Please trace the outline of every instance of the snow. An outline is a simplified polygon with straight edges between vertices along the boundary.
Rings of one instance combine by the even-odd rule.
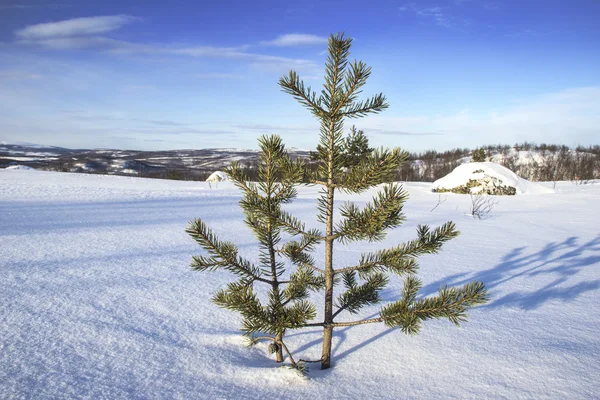
[[[351,265],[361,252],[388,247],[414,236],[417,223],[437,225],[453,219],[463,234],[446,244],[441,253],[420,258],[423,295],[433,294],[441,284],[457,285],[478,278],[490,289],[491,302],[469,312],[469,321],[458,328],[447,321],[426,322],[420,335],[408,336],[379,324],[337,330],[334,334],[334,368],[323,372],[312,366],[307,380],[287,368],[277,368],[263,345],[248,349],[240,338],[238,316],[209,302],[212,294],[234,278],[226,272],[198,273],[189,269],[191,256],[202,252],[183,230],[191,219],[202,216],[221,238],[237,243],[244,256],[257,260],[259,251],[239,209],[240,192],[229,181],[210,191],[208,183],[35,171],[0,170],[0,398],[91,398],[106,399],[157,398],[256,399],[338,398],[433,399],[447,398],[528,399],[594,399],[600,392],[600,236],[598,231],[600,184],[578,185],[558,181],[555,193],[502,197],[487,220],[468,218],[469,196],[442,194],[447,200],[431,211],[441,195],[430,192],[430,183],[405,184],[410,196],[405,208],[408,221],[379,244],[359,243],[336,247],[336,265]],[[317,359],[320,355],[320,329],[307,329],[288,333],[287,343],[300,358]],[[316,228],[315,210],[318,187],[303,187],[288,210]],[[338,199],[365,202],[374,191],[359,195],[339,194]],[[394,281],[382,295],[385,300],[395,299],[398,288]],[[357,317],[373,315],[379,307],[372,307]],[[340,315],[341,320],[354,319],[349,315]]]
[[[28,166],[22,165],[15,165],[7,167],[4,169],[11,170],[36,170],[33,168]]]
[[[220,171],[214,171],[206,180],[206,182],[218,182],[227,181],[227,176],[224,172]]]
[[[0,156],[0,159],[8,159],[18,161],[29,161],[50,160],[56,160],[59,158],[57,157],[41,157],[43,156],[36,157],[32,157],[12,156]]]
[[[444,188],[449,189],[465,185],[469,180],[473,179],[477,180],[482,178],[486,175],[500,180],[504,186],[514,187],[517,194],[534,194],[553,193],[552,189],[541,184],[528,181],[518,176],[513,172],[507,168],[492,162],[470,162],[472,163],[463,164],[457,167],[449,174],[444,177],[437,180],[432,184],[432,189]]]

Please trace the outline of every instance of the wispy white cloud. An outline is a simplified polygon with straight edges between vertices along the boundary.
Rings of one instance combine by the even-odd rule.
[[[125,41],[117,40],[106,37],[98,36],[82,36],[80,37],[62,37],[27,40],[19,40],[18,43],[23,44],[39,46],[44,48],[56,50],[81,49],[101,49],[116,52],[152,52],[152,47]]]
[[[521,30],[520,30],[504,34],[505,37],[513,38],[526,37],[532,37],[541,36],[542,34],[535,30],[531,29],[523,29]]]
[[[311,129],[315,129],[315,126],[301,126],[279,125],[268,124],[254,123],[247,123],[243,124],[238,124],[233,126],[233,128],[244,130],[268,132],[287,131],[298,131],[303,132]]]
[[[122,89],[129,92],[146,92],[156,90],[156,87],[151,85],[135,84],[128,84]]]
[[[6,70],[4,71],[0,71],[0,82],[5,81],[13,81],[20,80],[18,81],[27,80],[31,80],[36,81],[42,79],[43,75],[39,73],[34,73],[26,71],[10,70]]]
[[[435,144],[422,142],[406,137],[404,146],[410,148],[461,147],[495,143],[512,143],[526,141],[575,145],[580,144],[591,144],[599,136],[600,116],[600,87],[573,88],[521,100],[501,109],[478,112],[468,109],[453,114],[443,115],[418,115],[399,117],[376,116],[365,119],[360,129],[377,134],[386,134],[387,139],[396,130],[402,130],[398,135],[406,136],[406,132],[413,132],[419,135],[428,132],[443,134],[436,138]]]
[[[318,67],[314,61],[303,59],[269,55],[247,51],[248,45],[233,47],[201,46],[180,46],[160,44],[147,44],[115,39],[99,34],[110,32],[137,18],[128,16],[115,16],[113,17],[101,17],[81,18],[46,24],[31,25],[16,32],[17,44],[36,46],[53,50],[76,50],[91,49],[115,54],[146,55],[173,55],[203,58],[221,58],[246,60],[250,66],[264,70],[281,72],[294,68],[309,72],[314,70]],[[205,78],[232,78],[232,75],[212,75]],[[310,35],[300,35],[307,42],[316,38]],[[297,42],[302,38],[287,38],[287,43],[293,43],[293,39]]]
[[[56,8],[65,7],[66,5],[62,3],[47,3],[43,4],[6,4],[0,5],[0,10],[4,9],[7,10],[26,10],[40,8]]]
[[[0,9],[27,9],[35,7],[31,5],[19,4],[15,4],[11,5],[0,5]]]
[[[311,34],[284,34],[273,40],[267,41],[262,41],[261,44],[267,46],[272,46],[287,47],[307,45],[314,45],[327,43],[327,37],[319,36]]]
[[[398,7],[398,10],[403,13],[411,13],[422,19],[431,21],[437,25],[444,27],[448,27],[452,26],[452,18],[448,15],[445,7],[435,6],[427,6],[429,7],[420,6],[414,3],[408,3]]]
[[[200,74],[196,74],[193,76],[199,79],[238,79],[242,78],[242,76],[237,74],[225,73],[198,73]]]
[[[15,35],[22,40],[35,40],[66,37],[94,35],[102,34],[116,30],[127,24],[131,23],[139,19],[138,18],[126,15],[115,15],[113,16],[102,16],[77,18],[55,22],[37,24],[28,26],[15,32]]]

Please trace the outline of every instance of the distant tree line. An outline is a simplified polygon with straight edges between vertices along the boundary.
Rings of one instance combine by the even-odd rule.
[[[460,165],[466,162],[475,161],[493,161],[508,168],[520,176],[531,181],[573,181],[577,183],[584,183],[593,179],[600,179],[600,146],[596,145],[587,147],[579,146],[574,149],[561,145],[537,144],[526,142],[513,145],[492,145],[484,146],[474,150],[467,148],[459,148],[439,152],[435,150],[408,153],[408,159],[396,172],[394,180],[403,181],[432,182],[447,175]],[[352,131],[346,143],[347,164],[351,166],[357,159],[374,150],[364,140],[363,131]],[[258,179],[255,161],[243,163],[244,173],[252,180]],[[314,159],[305,159],[307,174],[316,170],[318,166]]]
[[[432,182],[450,173],[455,168],[463,163],[473,161],[492,161],[504,166],[526,179],[533,181],[572,181],[578,183],[585,183],[593,179],[600,179],[600,145],[571,147],[563,145],[524,142],[511,145],[489,145],[480,147],[474,150],[467,148],[457,148],[445,151],[428,150],[423,152],[408,153],[407,161],[397,170],[393,178],[397,181],[409,181]],[[21,163],[35,168],[65,172],[74,172],[98,174],[111,174],[175,180],[205,181],[214,170],[194,168],[182,165],[155,165],[140,159],[128,160],[131,164],[124,170],[110,170],[112,160],[109,155],[102,156],[90,154],[90,158],[81,157],[77,159],[62,157],[41,165],[35,162],[27,162]],[[363,132],[353,127],[344,142],[344,166],[350,168],[373,151]],[[258,180],[256,161],[243,160],[239,163],[246,177],[253,181]],[[305,158],[306,178],[318,168],[318,162],[314,156]],[[4,160],[6,166],[10,165],[8,160]]]
[[[397,173],[396,179],[403,181],[434,181],[446,175],[459,165],[469,161],[469,157],[474,161],[492,161],[504,166],[526,179],[533,181],[573,181],[580,183],[600,178],[600,146],[596,145],[587,147],[579,146],[574,149],[561,145],[536,144],[526,142],[513,145],[489,145],[473,150],[467,148],[450,150],[442,152],[431,150],[420,153],[409,153],[409,159]]]

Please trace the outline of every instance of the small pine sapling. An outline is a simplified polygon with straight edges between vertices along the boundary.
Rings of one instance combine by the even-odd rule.
[[[299,221],[289,221],[289,231],[300,236],[301,241],[288,248],[288,256],[298,264],[322,274],[325,284],[323,322],[304,325],[323,327],[321,369],[331,367],[332,338],[334,328],[381,322],[390,327],[397,327],[407,334],[417,334],[423,321],[434,318],[446,318],[457,325],[466,319],[466,309],[487,301],[487,293],[482,282],[473,282],[460,287],[442,287],[436,296],[418,298],[418,292],[422,285],[416,277],[418,255],[437,252],[445,242],[457,236],[459,232],[451,221],[433,230],[426,226],[419,226],[416,239],[389,249],[363,254],[357,265],[334,268],[334,243],[344,244],[359,240],[378,241],[385,237],[385,231],[400,226],[405,219],[402,209],[408,195],[399,184],[389,183],[362,209],[350,201],[340,207],[340,218],[334,218],[334,200],[336,191],[359,193],[388,181],[408,156],[399,148],[374,150],[348,166],[343,132],[345,118],[357,118],[382,111],[388,107],[384,94],[379,94],[361,102],[358,97],[372,70],[361,61],[348,63],[351,39],[339,34],[329,37],[324,87],[320,94],[305,86],[294,70],[282,78],[279,83],[283,91],[291,95],[311,112],[320,122],[320,139],[315,156],[318,168],[307,178],[309,183],[323,186],[318,201],[317,220],[325,225],[325,235],[304,231]],[[378,317],[341,322],[334,320],[344,312],[354,314],[364,307],[380,302],[380,292],[388,283],[388,273],[405,277],[400,299],[382,308]],[[324,242],[324,259],[322,268],[316,267],[313,259],[304,251],[294,254],[294,249],[306,250],[302,243],[316,244]],[[341,283],[345,288],[334,298],[335,286]]]
[[[261,152],[257,168],[259,182],[249,182],[244,168],[235,163],[225,171],[243,194],[240,205],[246,215],[245,222],[251,229],[259,243],[259,264],[255,265],[241,256],[235,244],[227,241],[221,241],[201,219],[195,219],[189,225],[186,231],[209,255],[193,257],[191,266],[193,270],[202,271],[228,270],[240,278],[214,295],[213,300],[218,306],[241,313],[242,319],[242,332],[249,337],[252,344],[260,340],[271,340],[269,350],[274,353],[277,362],[283,362],[285,350],[294,368],[302,365],[296,362],[283,340],[286,331],[304,326],[317,315],[315,305],[306,300],[309,291],[322,288],[325,281],[302,263],[311,260],[304,254],[319,241],[314,239],[322,235],[317,231],[310,231],[312,236],[300,243],[289,242],[279,248],[282,231],[291,231],[295,233],[304,227],[282,209],[282,205],[291,202],[297,193],[296,184],[301,178],[304,170],[302,163],[290,160],[278,135],[259,138]],[[293,257],[297,267],[294,272],[286,274],[285,262],[281,259],[285,254]],[[262,304],[256,292],[258,284],[262,284],[268,291],[268,304]]]
[[[472,161],[475,162],[485,162],[487,157],[486,154],[485,150],[482,148],[481,148],[474,150],[472,153]]]

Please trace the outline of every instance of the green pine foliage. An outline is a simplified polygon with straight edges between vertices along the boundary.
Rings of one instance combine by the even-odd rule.
[[[192,221],[186,231],[205,249],[206,255],[193,257],[192,268],[200,271],[227,270],[238,276],[238,280],[216,293],[213,300],[220,306],[240,313],[243,319],[242,331],[254,340],[271,340],[270,350],[282,362],[284,350],[294,366],[302,370],[302,362],[296,362],[283,341],[286,331],[307,327],[323,327],[321,369],[331,367],[333,332],[335,328],[374,323],[382,323],[408,334],[416,334],[425,320],[444,318],[457,325],[466,320],[468,308],[487,302],[487,291],[481,282],[472,282],[461,287],[442,287],[437,295],[426,297],[418,295],[422,285],[417,276],[419,255],[437,253],[445,243],[460,234],[452,221],[433,229],[424,225],[418,226],[415,239],[391,248],[363,253],[355,266],[333,266],[335,245],[363,241],[373,242],[383,240],[388,230],[399,227],[406,219],[402,209],[409,196],[400,184],[390,182],[394,174],[408,157],[400,148],[370,150],[364,132],[353,129],[349,136],[344,136],[345,118],[358,118],[385,110],[388,106],[384,94],[377,94],[365,100],[359,100],[359,96],[372,70],[361,61],[348,62],[352,40],[339,33],[329,38],[324,87],[318,92],[305,85],[293,70],[279,80],[280,87],[307,108],[320,122],[320,135],[316,154],[316,168],[310,169],[288,157],[279,136],[262,137],[259,142],[262,151],[258,167],[259,182],[250,183],[237,163],[226,171],[243,193],[240,204],[246,216],[246,222],[257,238],[260,255],[257,266],[243,258],[233,243],[219,240],[201,220]],[[298,182],[321,186],[316,219],[324,225],[324,231],[308,229],[302,221],[283,210],[282,206],[294,199]],[[391,281],[390,276],[400,277],[404,283],[397,300],[382,307],[377,317],[347,321],[349,315],[356,315],[365,307],[376,305],[382,301],[380,293]],[[337,192],[360,193],[379,185],[381,190],[364,207],[347,201],[335,213],[334,200]],[[316,306],[308,300],[309,291],[323,291],[322,321],[312,322],[317,316]],[[263,304],[256,293],[260,285],[268,289],[268,302]],[[312,254],[317,246],[324,246],[324,258],[318,261]]]
[[[393,175],[407,159],[407,154],[400,149],[369,149],[365,134],[353,128],[349,136],[344,137],[344,119],[358,118],[385,110],[388,106],[384,94],[377,94],[365,100],[359,100],[359,96],[372,70],[361,61],[348,62],[352,40],[340,34],[330,36],[323,89],[318,92],[306,86],[294,71],[281,78],[279,83],[283,91],[291,95],[310,111],[320,122],[320,138],[314,158],[319,166],[308,179],[309,183],[323,186],[318,201],[317,220],[325,225],[325,234],[321,239],[324,244],[324,259],[319,267],[315,267],[315,260],[307,254],[296,258],[297,263],[309,265],[323,275],[325,283],[323,322],[309,325],[324,327],[321,368],[329,368],[331,364],[331,341],[334,328],[381,322],[391,327],[397,327],[406,333],[417,333],[423,321],[434,318],[445,318],[456,324],[465,320],[467,308],[487,302],[487,293],[482,283],[474,282],[458,288],[442,288],[436,296],[421,298],[417,295],[422,283],[416,278],[419,255],[438,252],[443,244],[460,234],[451,221],[433,230],[427,226],[418,226],[416,239],[389,249],[363,254],[356,266],[335,268],[333,264],[334,243],[347,243],[364,240],[372,242],[384,239],[387,231],[400,226],[405,219],[403,208],[408,196],[401,186],[390,182]],[[404,286],[399,295],[400,300],[383,307],[376,318],[340,322],[335,319],[345,313],[356,314],[364,307],[381,302],[380,292],[388,285],[390,273],[404,278]],[[334,200],[336,192],[359,193],[381,184],[385,184],[372,201],[361,207],[352,202],[347,202],[340,207],[338,220],[334,220]],[[294,221],[296,232],[306,241],[312,235],[302,231],[300,221]]]
[[[240,256],[238,249],[233,243],[219,240],[207,225],[200,219],[192,221],[186,231],[205,251],[207,255],[193,257],[191,268],[198,271],[212,271],[224,269],[238,276],[239,280],[231,283],[214,295],[213,300],[219,306],[240,313],[242,317],[242,332],[254,342],[263,339],[272,340],[271,348],[278,362],[283,362],[283,350],[287,349],[283,341],[286,331],[304,326],[316,316],[316,306],[306,300],[310,290],[317,290],[323,287],[324,280],[306,265],[313,261],[304,253],[318,242],[319,232],[315,231],[300,242],[289,242],[280,247],[283,232],[296,234],[298,230],[303,230],[305,226],[281,210],[283,205],[290,202],[297,195],[296,184],[301,178],[304,170],[302,163],[292,161],[286,152],[281,140],[277,135],[258,139],[261,153],[258,165],[259,182],[249,182],[242,167],[235,163],[225,171],[244,195],[240,204],[246,216],[245,223],[252,231],[258,242],[259,261],[258,266]],[[268,302],[263,305],[255,292],[257,284],[263,284],[268,291]],[[286,267],[284,256],[288,256],[297,267],[285,280]],[[289,353],[292,365],[297,365]]]

